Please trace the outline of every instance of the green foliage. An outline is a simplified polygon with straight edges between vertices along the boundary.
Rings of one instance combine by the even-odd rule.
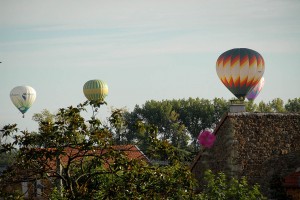
[[[127,138],[125,137],[127,129],[127,123],[124,116],[126,111],[123,109],[113,109],[112,112],[111,116],[109,118],[110,125],[110,130],[113,136],[115,145],[116,144],[126,144],[127,142]]]
[[[68,200],[68,198],[63,195],[61,195],[65,193],[63,189],[60,193],[56,187],[55,186],[51,192],[50,197],[49,195],[49,200]]]
[[[32,119],[37,122],[39,123],[46,122],[53,123],[55,119],[54,120],[55,116],[55,115],[50,112],[49,110],[45,109],[40,113],[37,113],[33,114],[33,115]]]
[[[200,131],[208,128],[213,129],[224,113],[228,111],[228,101],[218,98],[212,100],[188,98],[190,99],[155,101],[148,101],[142,107],[136,106],[133,112],[128,112],[121,109],[114,109],[105,126],[96,116],[99,107],[106,102],[86,102],[75,107],[62,108],[55,115],[46,110],[39,114],[35,114],[33,119],[39,124],[38,132],[19,131],[16,124],[5,125],[0,131],[1,141],[0,156],[14,152],[11,166],[0,177],[0,194],[17,199],[22,197],[18,194],[8,193],[5,189],[9,185],[17,184],[23,181],[33,182],[39,179],[48,179],[53,186],[59,186],[57,180],[62,180],[61,191],[55,189],[46,198],[60,200],[69,199],[181,199],[264,199],[257,186],[249,186],[245,178],[239,180],[229,179],[223,174],[214,175],[210,172],[205,173],[207,184],[202,194],[196,194],[194,190],[197,186],[191,173],[184,163],[194,158],[192,151],[197,152],[197,147],[196,139]],[[268,103],[261,102],[257,105],[253,102],[247,102],[247,110],[265,112],[299,112],[299,99],[295,98],[284,105],[282,100],[276,99]],[[149,165],[149,163],[128,159],[124,153],[114,149],[112,145],[128,143],[137,144],[150,158],[167,161],[168,165],[164,166]],[[68,160],[62,163],[62,172],[50,166],[49,161],[57,161],[63,156]],[[87,120],[83,118],[81,114],[89,104],[93,107],[93,116]],[[64,150],[72,147],[73,154],[69,154]],[[26,174],[19,170],[26,170]],[[90,153],[99,151],[103,153]],[[192,141],[190,147],[188,141]]]
[[[24,195],[19,191],[18,190],[16,191],[7,192],[1,189],[0,190],[0,198],[4,200],[24,200]]]
[[[190,99],[169,100],[157,101],[153,100],[147,101],[142,106],[136,105],[132,112],[126,112],[122,115],[127,122],[127,129],[123,131],[122,140],[131,143],[137,144],[143,151],[147,152],[149,148],[148,136],[146,132],[138,132],[137,123],[150,124],[156,126],[158,130],[158,135],[156,136],[163,141],[165,140],[171,143],[173,146],[186,153],[186,157],[190,156],[190,159],[195,156],[199,149],[197,138],[200,132],[206,129],[214,129],[216,125],[223,115],[228,112],[230,103],[226,100],[222,98],[215,98],[212,100],[197,98],[188,98]],[[298,99],[289,100],[285,106],[284,103],[279,97],[267,103],[262,101],[257,104],[253,101],[245,101],[247,112],[300,112],[300,98]]]
[[[156,126],[158,130],[158,138],[169,141],[173,146],[184,152],[197,152],[199,147],[196,141],[199,133],[203,130],[215,127],[216,124],[223,114],[228,111],[228,102],[225,100],[220,98],[216,98],[212,100],[196,98],[196,99],[191,98],[187,99],[155,101],[154,100],[148,101],[143,105],[141,107],[137,105],[131,113],[127,113],[125,116],[126,121],[128,121],[128,130],[126,136],[128,141],[132,142],[137,141],[139,146],[146,151],[149,147],[149,143],[145,143],[147,135],[137,133],[136,122],[139,121],[142,123],[149,124]],[[189,140],[193,141],[189,147]]]
[[[194,182],[191,175],[189,171],[186,167],[179,164],[171,166],[161,167],[154,166],[142,167],[138,163],[131,165],[133,167],[128,171],[124,171],[121,173],[106,176],[101,178],[103,185],[99,188],[101,188],[96,195],[96,199],[188,199],[187,197],[195,195],[193,192]]]
[[[196,141],[198,136],[201,131],[206,129],[208,128],[212,128],[215,123],[214,112],[214,107],[209,100],[196,98],[196,99],[189,98],[188,100],[181,100],[181,104],[180,104],[183,109],[178,108],[178,112],[180,116],[180,119],[185,126],[186,126],[189,131],[189,132],[192,137],[192,147],[194,151],[198,150]]]
[[[286,111],[291,112],[299,113],[300,111],[300,98],[295,98],[293,99],[289,99],[287,103],[286,105],[285,103],[285,107]]]
[[[286,111],[285,109],[283,100],[279,98],[277,98],[273,99],[270,103],[269,101],[269,106],[270,106],[273,112],[277,112],[281,113]]]
[[[246,111],[249,112],[253,112],[257,111],[258,107],[254,102],[253,100],[249,100],[251,101],[247,101],[246,104]]]
[[[145,123],[139,122],[136,127],[140,134],[146,134],[148,137],[147,142],[154,155],[158,150],[160,155],[164,155],[169,162],[169,165],[164,167],[152,166],[141,160],[131,160],[126,156],[124,152],[116,150],[113,146],[114,142],[113,131],[120,130],[120,128],[125,127],[127,123],[123,122],[122,112],[115,110],[109,119],[110,124],[104,125],[97,119],[93,115],[90,120],[86,120],[80,115],[90,103],[86,102],[75,107],[71,106],[67,108],[60,109],[58,113],[50,120],[42,115],[38,117],[39,127],[39,132],[34,134],[24,131],[16,135],[15,134],[18,130],[16,125],[6,125],[1,131],[2,137],[12,137],[13,141],[10,143],[1,144],[1,151],[5,153],[12,151],[18,147],[19,151],[15,158],[14,162],[0,177],[0,193],[6,192],[7,186],[17,184],[25,181],[33,184],[37,180],[41,179],[50,181],[50,185],[60,188],[59,190],[54,189],[50,195],[44,198],[53,199],[123,199],[130,197],[133,198],[147,199],[152,197],[158,199],[162,199],[171,198],[176,199],[182,196],[190,196],[193,192],[195,180],[193,178],[189,169],[179,162],[176,148],[171,145],[167,140],[162,141],[157,139],[158,127]],[[62,167],[62,171],[58,170],[58,160]],[[58,184],[60,179],[63,185]]]
[[[266,103],[262,101],[258,104],[257,109],[256,111],[259,112],[272,112],[272,109],[269,104],[266,104]]]
[[[207,184],[205,186],[203,191],[200,195],[200,199],[207,200],[258,200],[256,199],[261,200],[266,199],[261,193],[259,189],[259,186],[257,185],[252,186],[248,185],[246,178],[244,177],[240,180],[234,179],[236,178],[228,179],[225,174],[220,172],[216,175],[212,173],[213,172],[209,170],[205,172],[205,180]]]
[[[0,167],[3,166],[9,165],[13,162],[15,157],[17,153],[17,151],[16,150],[12,150],[12,151],[5,153],[0,154]]]
[[[281,113],[288,112],[295,113],[300,112],[300,98],[288,99],[288,102],[285,104],[283,100],[279,98],[276,98],[271,101],[267,103],[260,101],[258,105],[253,102],[255,101],[250,101],[246,102],[246,111],[251,112],[272,112]]]
[[[230,105],[229,101],[226,100],[222,98],[215,98],[213,99],[214,113],[214,123],[218,122],[224,114],[225,112],[226,114],[229,110],[229,103]]]

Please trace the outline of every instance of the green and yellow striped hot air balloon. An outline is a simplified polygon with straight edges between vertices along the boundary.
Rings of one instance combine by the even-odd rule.
[[[83,87],[83,92],[86,98],[91,101],[104,101],[104,99],[108,94],[108,87],[106,83],[104,81],[95,79],[96,80],[90,80],[85,83]]]

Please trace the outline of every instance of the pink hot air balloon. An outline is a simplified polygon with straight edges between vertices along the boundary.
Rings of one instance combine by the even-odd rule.
[[[258,84],[251,88],[251,89],[247,94],[246,98],[249,100],[254,100],[258,95],[262,89],[264,85],[264,77],[262,77],[259,82]]]
[[[199,144],[207,148],[211,148],[213,145],[216,138],[214,134],[213,134],[209,131],[204,131],[200,133],[198,137],[198,140]]]

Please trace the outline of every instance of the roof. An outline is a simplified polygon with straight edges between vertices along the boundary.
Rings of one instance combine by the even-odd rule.
[[[227,119],[230,118],[242,117],[251,116],[261,117],[266,116],[295,116],[300,117],[300,114],[298,113],[270,113],[252,112],[238,112],[232,113],[234,112],[229,112],[224,114],[219,122],[213,132],[214,135],[218,135],[218,132],[219,130]],[[207,150],[205,149],[201,149],[195,158],[190,167],[191,171],[193,170],[197,163],[200,159],[202,154]]]
[[[70,162],[77,162],[79,163],[90,156],[90,157],[103,155],[110,150],[109,148],[105,149],[85,150],[80,150],[79,152],[79,148],[65,147],[63,151],[64,152],[59,154],[59,160],[61,165],[66,166]],[[42,170],[47,170],[47,172],[50,176],[54,175],[56,171],[57,161],[55,155],[56,148],[37,148],[35,149],[30,149],[33,150],[29,153],[35,154],[41,151],[38,157],[44,155],[43,159],[41,158],[37,160],[44,165],[43,166]],[[133,145],[118,145],[109,147],[117,151],[113,153],[123,152],[126,155],[128,159],[133,160],[139,160],[146,163],[150,162],[149,160],[137,146]],[[13,181],[20,182],[17,180],[24,180],[28,181],[31,178],[36,179],[37,174],[41,168],[33,168],[35,169],[27,168],[23,168],[23,166],[13,165],[9,167],[16,169],[17,179],[11,180]],[[105,161],[104,163],[104,167],[108,167],[108,165],[114,162],[114,154],[109,154],[111,155],[101,157],[100,159]],[[49,152],[51,156],[47,157],[47,152]]]
[[[112,147],[114,148],[113,149],[125,152],[125,153],[129,159],[139,159],[147,161],[149,160],[143,152],[135,145],[116,145]]]
[[[284,186],[287,187],[292,188],[290,187],[296,188],[300,188],[300,171],[296,172],[295,172],[285,177],[283,183]]]
[[[104,149],[84,150],[79,150],[78,148],[66,147],[63,152],[63,154],[60,154],[60,161],[62,165],[66,165],[69,161],[70,159],[72,160],[81,161],[85,158],[90,156],[91,157],[96,156],[103,155],[108,152],[108,149]],[[149,160],[137,146],[133,145],[116,145],[111,147],[114,150],[125,153],[128,159],[133,160],[138,159],[136,160],[141,160],[147,162],[149,162]],[[51,170],[55,170],[56,166],[56,161],[57,160],[53,159],[48,161],[48,165]],[[57,149],[53,148],[49,148],[46,150],[50,151],[54,151]],[[108,159],[108,163],[113,162],[110,156]]]

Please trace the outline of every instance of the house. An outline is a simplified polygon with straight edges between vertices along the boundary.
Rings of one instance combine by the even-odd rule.
[[[286,191],[287,195],[291,197],[293,199],[300,199],[300,194],[299,190],[300,184],[300,166],[296,171],[290,174],[284,178],[284,180],[283,184],[286,189]]]
[[[216,173],[221,171],[229,176],[239,178],[245,175],[249,183],[253,184],[257,183],[261,185],[261,190],[269,199],[276,199],[276,195],[283,191],[287,197],[288,183],[290,173],[294,177],[296,171],[300,165],[300,114],[284,113],[256,113],[238,112],[236,113],[229,113],[225,114],[218,124],[214,132],[216,140],[212,148],[208,149],[202,148],[191,165],[191,170],[199,182],[200,188],[203,181],[204,172],[209,169]],[[293,193],[300,194],[300,185],[293,185]]]
[[[38,171],[34,171],[33,169],[22,169],[18,170],[18,182],[14,185],[8,185],[6,190],[19,190],[20,193],[22,193],[25,199],[45,199],[44,197],[51,192],[53,186],[53,182],[52,177],[55,177],[55,173],[62,173],[61,166],[65,166],[71,163],[68,161],[79,163],[86,160],[92,157],[105,155],[109,150],[107,149],[99,149],[95,148],[94,150],[80,150],[77,148],[66,147],[61,155],[55,159],[40,159],[41,163],[43,163],[44,171],[46,170],[48,175],[47,178],[43,179],[37,178]],[[133,145],[116,145],[111,147],[115,153],[123,152],[126,157],[130,160],[139,160],[147,163],[150,161],[137,146]],[[109,158],[104,156],[104,160],[106,159],[104,166],[106,168],[109,164],[114,162],[113,158],[110,154]],[[50,148],[44,149],[42,148],[34,151],[37,153],[40,151],[55,152],[56,148]]]

